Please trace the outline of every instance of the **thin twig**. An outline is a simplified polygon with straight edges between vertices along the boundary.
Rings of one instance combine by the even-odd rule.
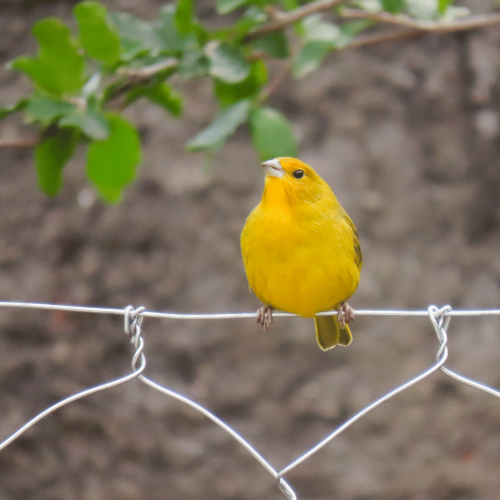
[[[118,69],[117,74],[128,77],[133,78],[147,79],[162,71],[175,68],[180,64],[176,58],[168,58],[163,61],[147,66],[139,68],[127,68],[125,67]]]
[[[292,68],[291,61],[286,61],[282,66],[273,76],[267,85],[263,88],[258,97],[258,101],[261,103],[268,99],[270,96],[279,86],[286,78],[290,72]]]
[[[246,43],[250,42],[274,32],[282,30],[288,26],[304,18],[313,14],[331,9],[336,6],[346,2],[348,0],[316,0],[316,1],[306,4],[290,12],[275,12],[273,16],[275,19],[268,23],[258,28],[247,36],[244,40]]]
[[[427,33],[419,29],[406,29],[404,30],[397,30],[358,36],[351,40],[345,47],[344,49],[355,48],[386,42],[399,41],[421,37],[426,35]]]
[[[176,58],[168,58],[166,60],[150,65],[139,68],[125,68],[125,67],[118,69],[117,74],[127,78],[122,84],[116,87],[107,99],[107,103],[125,94],[135,85],[146,84],[156,75],[161,72],[170,69],[174,69],[178,67],[179,63]]]
[[[18,148],[35,147],[39,142],[39,137],[26,137],[28,138],[10,139],[0,139],[0,148],[4,148],[9,147]]]
[[[500,13],[467,16],[463,18],[452,21],[447,20],[427,21],[416,20],[404,14],[395,15],[384,12],[378,12],[376,13],[353,9],[346,9],[339,14],[344,18],[365,19],[373,20],[378,22],[398,25],[429,32],[433,32],[444,33],[467,30],[498,24],[500,23]]]

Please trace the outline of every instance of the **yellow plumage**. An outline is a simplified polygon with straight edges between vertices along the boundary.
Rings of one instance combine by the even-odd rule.
[[[276,158],[263,164],[266,171],[266,182],[261,202],[249,215],[241,236],[241,250],[249,284],[256,295],[266,306],[308,317],[314,316],[320,312],[335,308],[344,303],[355,291],[358,285],[362,261],[360,246],[355,226],[326,183],[308,165],[294,158]],[[318,344],[326,351],[338,344],[348,345],[352,339],[349,328],[341,329],[337,317],[318,315],[315,319]]]

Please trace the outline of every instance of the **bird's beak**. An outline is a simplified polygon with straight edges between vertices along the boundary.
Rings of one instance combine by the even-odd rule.
[[[274,177],[281,178],[284,176],[285,172],[278,159],[274,159],[263,162],[262,165],[264,168],[265,173],[267,177]]]

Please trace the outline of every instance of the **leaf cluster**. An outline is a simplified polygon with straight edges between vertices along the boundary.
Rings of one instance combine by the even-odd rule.
[[[291,32],[284,29],[254,34],[272,22],[272,13],[278,8],[289,14],[303,7],[298,0],[216,0],[217,13],[228,18],[229,27],[211,31],[196,16],[194,0],[179,0],[162,8],[157,21],[147,22],[125,12],[109,12],[103,4],[94,0],[87,0],[76,5],[73,11],[78,30],[75,34],[60,19],[45,18],[33,26],[32,33],[38,43],[37,55],[19,57],[9,63],[10,67],[25,74],[33,84],[33,92],[13,105],[0,108],[0,120],[15,112],[23,112],[26,121],[40,127],[40,141],[34,152],[39,186],[51,197],[61,190],[63,168],[72,157],[79,143],[86,148],[86,174],[104,200],[112,203],[120,200],[125,187],[135,179],[141,158],[140,140],[136,127],[122,116],[123,109],[143,97],[162,107],[169,116],[180,117],[183,111],[182,96],[169,82],[173,75],[178,75],[177,80],[205,77],[212,79],[214,97],[221,108],[213,121],[186,144],[188,151],[217,151],[241,124],[248,124],[253,144],[262,160],[278,156],[296,156],[298,147],[291,126],[284,114],[264,104],[277,83],[269,75],[269,67],[273,60],[283,60],[284,68],[290,68],[294,77],[301,78],[319,68],[328,53],[345,48],[351,39],[374,24],[373,20],[356,20],[335,24],[319,13],[309,15],[293,23]],[[337,3],[367,11],[410,15],[420,19],[435,19],[450,14],[451,0],[360,0]],[[118,110],[112,105],[120,98],[122,102]]]

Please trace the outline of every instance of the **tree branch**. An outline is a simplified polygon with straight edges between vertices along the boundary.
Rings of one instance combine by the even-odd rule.
[[[245,37],[244,42],[248,43],[271,33],[282,30],[288,26],[306,17],[316,13],[331,9],[336,6],[346,2],[348,0],[317,0],[304,5],[290,12],[285,12],[277,11],[273,13],[274,20],[258,28]]]
[[[416,20],[404,14],[394,15],[384,12],[373,13],[354,9],[345,9],[340,15],[345,18],[366,19],[373,20],[382,23],[392,24],[420,30],[426,32],[448,33],[451,32],[468,30],[498,24],[500,24],[500,13],[469,16],[452,21],[447,20],[429,21],[424,21]]]
[[[134,85],[146,84],[157,74],[164,71],[177,68],[180,62],[175,58],[171,57],[157,63],[139,68],[125,68],[125,67],[118,69],[117,74],[128,78],[122,84],[117,86],[106,99],[106,103],[107,103],[115,99],[128,92]]]

